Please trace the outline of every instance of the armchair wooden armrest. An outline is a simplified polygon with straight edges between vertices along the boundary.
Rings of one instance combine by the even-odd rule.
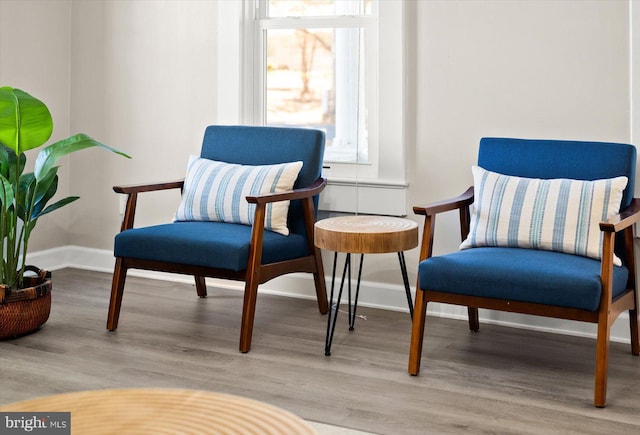
[[[640,220],[640,198],[634,198],[629,206],[617,214],[612,216],[599,224],[601,230],[604,234],[602,241],[601,274],[601,279],[603,283],[603,292],[601,304],[612,305],[612,296],[611,291],[613,270],[614,266],[613,263],[616,239],[615,235],[619,232],[623,232],[625,250],[622,254],[625,256],[623,261],[629,269],[635,270],[634,241],[634,233],[633,224]],[[616,313],[623,311],[629,307],[620,303]],[[635,287],[635,283],[631,282],[627,284],[631,287]]]
[[[256,196],[247,196],[246,198],[249,203],[264,204],[281,201],[302,199],[307,198],[311,198],[319,194],[324,188],[326,186],[327,180],[321,177],[316,180],[313,184],[305,188],[292,190],[291,191],[267,194]]]
[[[254,221],[252,237],[252,245],[261,251],[262,242],[264,231],[264,217],[267,204],[280,201],[291,200],[303,200],[304,217],[307,234],[312,235],[308,239],[309,249],[317,251],[316,254],[320,255],[313,243],[313,237],[315,218],[315,211],[313,201],[313,197],[321,193],[327,183],[326,178],[320,177],[306,188],[296,189],[290,191],[253,196],[246,196],[247,202],[257,204],[254,216]]]
[[[175,181],[158,183],[146,184],[133,185],[119,186],[113,186],[113,190],[117,193],[125,194],[129,194],[145,192],[152,191],[165,190],[177,188],[182,188],[185,180],[177,180]]]
[[[634,198],[629,206],[617,214],[600,223],[600,230],[608,232],[618,232],[629,227],[640,220],[640,198]]]
[[[433,240],[436,214],[448,211],[459,210],[460,216],[460,223],[461,239],[464,240],[468,236],[470,219],[469,206],[473,203],[474,197],[474,187],[469,187],[465,192],[457,197],[423,206],[413,206],[414,214],[425,215],[424,228],[420,254],[420,261],[432,256]]]
[[[183,188],[184,180],[176,180],[176,181],[157,183],[144,184],[120,186],[114,186],[113,189],[116,193],[125,194],[127,195],[126,203],[123,220],[121,226],[121,231],[133,228],[134,224],[137,199],[138,193]]]
[[[469,205],[473,202],[474,196],[474,187],[469,187],[465,192],[457,197],[433,203],[426,206],[414,206],[413,210],[415,214],[429,216],[448,211],[459,209]]]
[[[267,204],[280,201],[291,200],[302,200],[305,227],[308,235],[307,240],[309,252],[313,252],[315,257],[320,258],[320,251],[314,244],[313,240],[315,217],[315,213],[313,201],[313,197],[319,194],[325,188],[327,181],[325,178],[320,177],[308,187],[289,191],[246,197],[248,202],[257,204],[254,214],[254,219],[252,229],[252,233],[250,257],[254,258],[256,264],[260,264],[264,233],[264,223]],[[277,264],[263,266],[264,269],[263,274],[269,278],[277,276],[280,272],[278,270],[279,266]]]

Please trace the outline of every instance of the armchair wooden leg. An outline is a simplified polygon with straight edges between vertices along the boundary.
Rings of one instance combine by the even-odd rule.
[[[426,299],[426,294],[422,289],[417,288],[415,300],[414,312],[412,324],[412,329],[408,369],[408,373],[415,376],[419,374],[422,352],[422,347],[423,343],[427,304]]]
[[[594,394],[594,405],[597,407],[602,408],[606,406],[607,375],[608,365],[609,341],[610,329],[609,318],[605,319],[600,319],[598,326],[596,350],[596,368]]]
[[[207,290],[206,286],[205,277],[196,275],[197,276],[194,276],[195,280],[195,284],[197,292],[197,295],[201,298],[206,298],[207,296]]]
[[[630,324],[630,332],[631,342],[632,354],[637,356],[640,355],[640,311],[637,307],[635,310],[629,310]]]
[[[251,347],[252,335],[255,314],[258,286],[258,280],[252,276],[251,279],[246,279],[243,308],[239,350],[243,353],[248,353]]]
[[[470,330],[476,332],[479,330],[479,319],[478,308],[474,307],[468,307],[468,311],[469,325]]]
[[[112,281],[112,288],[108,312],[108,316],[106,328],[110,331],[116,330],[118,323],[122,300],[127,271],[126,267],[124,267],[123,260],[120,256],[116,260]]]
[[[315,251],[315,258],[316,272],[312,275],[314,275],[314,279],[317,298],[318,303],[318,307],[321,314],[326,314],[329,310],[324,273],[323,265],[320,250],[316,248]]]

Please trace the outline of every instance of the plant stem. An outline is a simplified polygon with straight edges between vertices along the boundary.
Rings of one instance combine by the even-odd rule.
[[[25,194],[25,205],[24,216],[22,216],[23,224],[18,241],[16,260],[22,256],[18,277],[20,287],[22,287],[23,278],[26,262],[28,243],[32,227],[35,221],[32,222],[33,211],[35,204],[38,184],[36,180],[31,185],[27,186]]]
[[[2,282],[9,286],[9,288],[16,288],[19,283],[19,277],[17,271],[18,254],[16,243],[18,234],[17,231],[17,203],[20,166],[19,159],[16,155],[14,171],[8,171],[9,179],[9,183],[13,189],[13,203],[8,206],[3,206],[2,214],[4,218],[3,226],[3,234],[6,234],[6,248],[3,241],[3,277]]]

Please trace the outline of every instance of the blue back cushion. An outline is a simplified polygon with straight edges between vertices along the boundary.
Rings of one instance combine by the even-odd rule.
[[[480,144],[478,159],[478,165],[485,169],[507,175],[544,179],[565,178],[583,180],[592,180],[626,176],[629,180],[622,199],[621,209],[627,208],[633,198],[635,173],[636,149],[633,145],[616,143],[555,140],[545,140],[498,138],[482,138]]]
[[[321,176],[325,142],[325,133],[319,130],[298,128],[252,126],[208,126],[205,132],[201,153],[201,157],[213,160],[246,165],[262,165],[283,163],[297,161],[303,161],[303,166],[293,188],[302,188],[310,185]],[[300,201],[292,201],[289,211],[289,226],[292,233],[305,234],[302,205]],[[318,197],[315,201],[317,209]]]

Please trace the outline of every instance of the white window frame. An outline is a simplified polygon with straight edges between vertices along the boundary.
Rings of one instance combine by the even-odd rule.
[[[408,186],[406,178],[404,118],[405,110],[405,84],[404,1],[374,1],[378,2],[378,34],[379,62],[377,72],[377,104],[373,105],[377,113],[369,117],[369,134],[378,146],[369,146],[369,158],[367,163],[327,163],[323,174],[328,180],[327,187],[321,196],[320,209],[332,211],[398,215],[406,215]],[[217,64],[218,100],[218,122],[224,124],[260,124],[255,108],[262,107],[261,92],[257,92],[255,85],[263,77],[255,77],[256,73],[262,71],[261,65],[256,65],[258,57],[254,41],[259,40],[255,34],[255,0],[218,2],[218,43]],[[377,120],[373,126],[371,120]]]
[[[266,69],[266,33],[271,30],[288,29],[364,29],[367,34],[366,41],[362,41],[366,46],[365,63],[364,67],[367,71],[367,79],[365,84],[358,78],[357,82],[364,87],[356,91],[344,87],[355,94],[354,98],[337,98],[335,131],[337,140],[343,145],[334,142],[334,146],[325,148],[325,163],[335,171],[348,176],[353,172],[355,163],[364,172],[374,173],[368,164],[377,160],[377,96],[377,55],[378,31],[377,2],[372,3],[373,13],[366,15],[351,15],[308,17],[303,16],[287,17],[269,17],[267,11],[268,0],[251,0],[255,3],[254,16],[249,22],[255,27],[245,45],[246,65],[254,65],[247,69],[245,89],[252,89],[246,96],[243,106],[247,108],[245,115],[245,122],[258,125],[266,124],[266,88],[267,84]],[[352,53],[336,41],[336,56],[339,58],[336,63],[336,93],[346,84],[338,76],[347,76],[360,75],[359,67],[349,68],[348,62],[341,62]],[[343,147],[350,160],[340,164],[339,147]],[[364,118],[367,111],[369,115],[368,123],[372,128],[366,133]],[[347,116],[341,116],[340,112],[344,112]],[[369,154],[374,155],[371,160]],[[364,97],[361,101],[359,95]]]

